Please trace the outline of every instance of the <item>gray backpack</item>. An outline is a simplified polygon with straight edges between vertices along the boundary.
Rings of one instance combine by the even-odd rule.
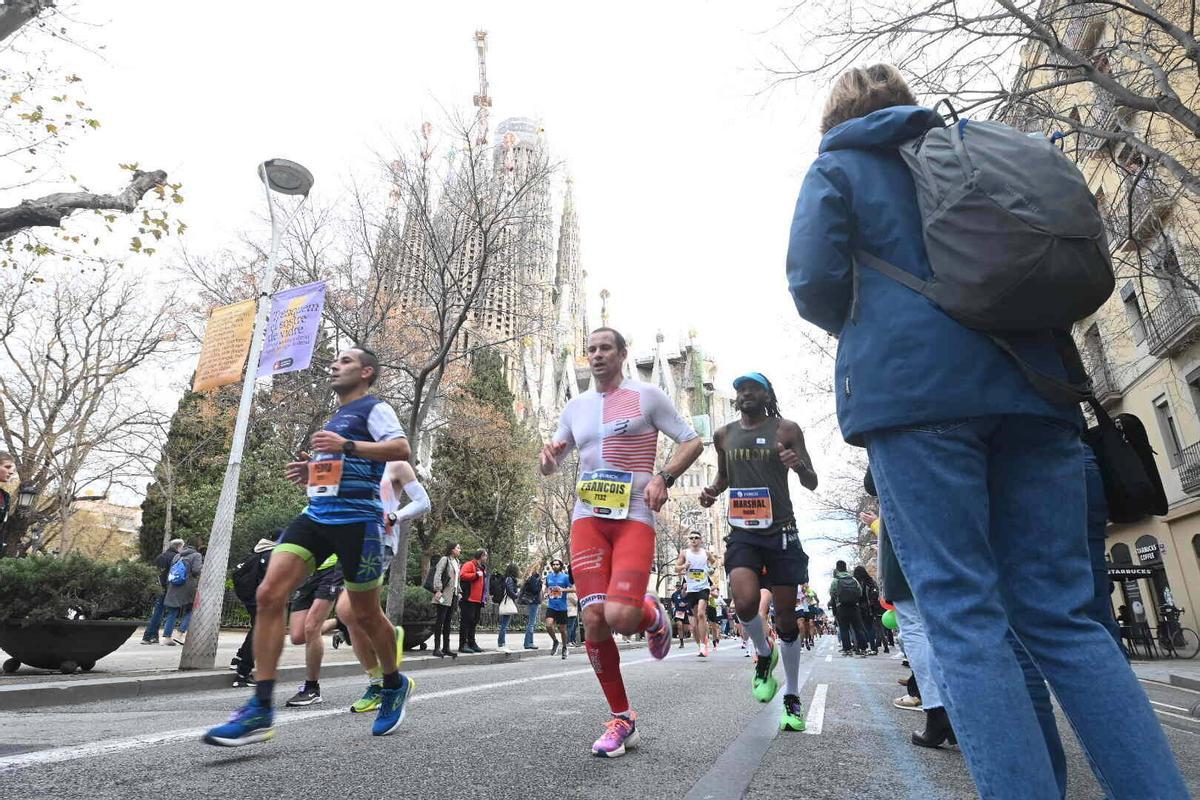
[[[923,295],[959,323],[987,334],[1016,361],[1038,392],[1053,402],[1079,402],[1091,395],[1091,386],[1069,333],[1072,324],[1096,311],[1110,297],[1115,281],[1102,219],[1093,195],[1076,166],[1045,136],[1027,134],[997,122],[957,120],[900,145],[898,150],[913,176],[922,222],[924,240],[932,274],[928,282],[861,249],[854,253],[856,265],[869,267]],[[1067,382],[1042,374],[1020,359],[1002,334],[1052,330],[1069,376]]]

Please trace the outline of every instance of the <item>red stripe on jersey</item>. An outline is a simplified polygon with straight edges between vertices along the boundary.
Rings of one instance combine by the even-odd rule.
[[[618,389],[605,397],[603,401],[603,422],[608,423],[618,420],[635,418],[641,416],[640,395],[637,391],[626,389]]]
[[[602,450],[604,460],[615,468],[635,472],[652,472],[657,450],[658,432],[652,431],[644,434],[629,436],[612,436],[604,439]]]

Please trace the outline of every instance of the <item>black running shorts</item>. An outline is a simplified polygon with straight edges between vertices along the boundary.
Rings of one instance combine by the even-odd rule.
[[[304,559],[312,570],[335,553],[345,578],[345,589],[352,591],[368,591],[381,585],[384,569],[384,546],[382,525],[378,522],[355,522],[343,524],[322,524],[302,513],[294,519],[285,530],[274,552],[290,552]]]
[[[808,582],[808,558],[800,542],[798,532],[794,525],[789,525],[766,532],[753,532],[735,529],[725,538],[726,546],[724,561],[727,574],[736,568],[747,568],[760,575],[765,569],[764,589],[774,586],[796,586]]]

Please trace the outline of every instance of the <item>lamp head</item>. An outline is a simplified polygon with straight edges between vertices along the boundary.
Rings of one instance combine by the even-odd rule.
[[[270,159],[263,162],[258,168],[259,176],[270,189],[281,194],[297,196],[307,196],[314,183],[314,178],[311,172],[303,166],[295,162],[284,159]]]

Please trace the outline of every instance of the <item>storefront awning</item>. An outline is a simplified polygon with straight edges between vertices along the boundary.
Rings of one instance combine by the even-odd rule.
[[[1109,566],[1107,571],[1110,579],[1119,580],[1149,578],[1152,576],[1152,571],[1149,567],[1129,566]]]

